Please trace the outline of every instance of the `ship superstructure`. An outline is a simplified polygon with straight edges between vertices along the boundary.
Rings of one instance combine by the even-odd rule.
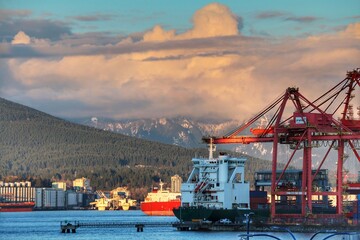
[[[182,198],[182,207],[202,207],[220,209],[231,209],[235,208],[240,209],[249,209],[250,204],[249,195],[250,188],[249,183],[244,181],[244,167],[246,160],[245,158],[233,158],[222,152],[219,157],[206,159],[200,158],[193,158],[192,160],[194,167],[186,183],[183,183],[181,188]]]
[[[154,188],[152,192],[149,192],[146,198],[145,197],[145,202],[167,202],[173,200],[180,199],[180,193],[178,192],[171,192],[168,190],[164,190],[163,187],[164,183],[160,180],[159,187],[160,185],[160,189]]]

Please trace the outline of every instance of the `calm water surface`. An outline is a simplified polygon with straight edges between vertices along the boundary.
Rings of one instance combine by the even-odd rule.
[[[76,233],[60,233],[60,221],[101,222],[117,222],[121,221],[132,222],[174,222],[178,220],[174,217],[153,217],[147,216],[140,211],[36,211],[32,212],[8,213],[0,213],[0,239],[19,239],[23,240],[32,239],[122,239],[166,240],[189,240],[202,239],[211,240],[230,239],[239,240],[238,235],[244,232],[206,232],[184,231],[179,231],[170,226],[156,227],[145,226],[144,232],[137,232],[135,227],[105,228],[79,228]],[[277,237],[285,240],[292,239],[288,233],[270,233]],[[297,240],[304,240],[309,239],[313,234],[294,234]],[[262,240],[271,239],[267,237],[249,238]],[[315,238],[315,240],[323,239],[326,235],[322,235]],[[332,237],[331,240],[339,240],[343,237]]]

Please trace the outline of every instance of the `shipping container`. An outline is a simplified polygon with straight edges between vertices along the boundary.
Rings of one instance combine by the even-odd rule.
[[[267,203],[267,198],[266,197],[264,198],[250,198],[250,202],[253,203]]]
[[[359,208],[356,202],[354,202],[352,210],[352,212],[357,213],[359,210]]]
[[[250,198],[267,198],[267,191],[250,191]]]

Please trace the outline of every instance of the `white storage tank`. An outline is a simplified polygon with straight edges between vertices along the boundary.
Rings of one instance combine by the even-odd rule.
[[[83,193],[79,193],[78,191],[77,196],[77,205],[80,206],[82,205],[83,201]]]
[[[35,193],[35,207],[38,208],[42,208],[43,204],[43,189],[41,188],[36,188]]]
[[[70,207],[77,206],[77,193],[75,192],[67,192],[67,206]]]
[[[47,208],[56,208],[56,190],[49,188],[45,189],[44,190],[44,202],[43,206]]]
[[[61,190],[57,190],[57,207],[60,208],[64,208],[65,206],[65,191]]]

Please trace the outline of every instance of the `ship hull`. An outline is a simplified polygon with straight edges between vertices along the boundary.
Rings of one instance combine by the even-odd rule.
[[[33,211],[33,210],[35,203],[33,202],[26,202],[22,203],[0,203],[0,212],[28,212]]]
[[[206,220],[216,222],[222,219],[228,219],[233,222],[237,222],[244,218],[244,214],[250,213],[251,212],[255,213],[255,216],[260,217],[269,217],[269,210],[264,210],[258,211],[260,210],[240,209],[213,209],[202,207],[180,207],[173,210],[175,216],[181,221],[195,221]]]
[[[167,202],[141,202],[140,207],[142,211],[146,214],[150,216],[174,216],[173,208],[179,208],[181,202],[179,201],[169,201]]]

